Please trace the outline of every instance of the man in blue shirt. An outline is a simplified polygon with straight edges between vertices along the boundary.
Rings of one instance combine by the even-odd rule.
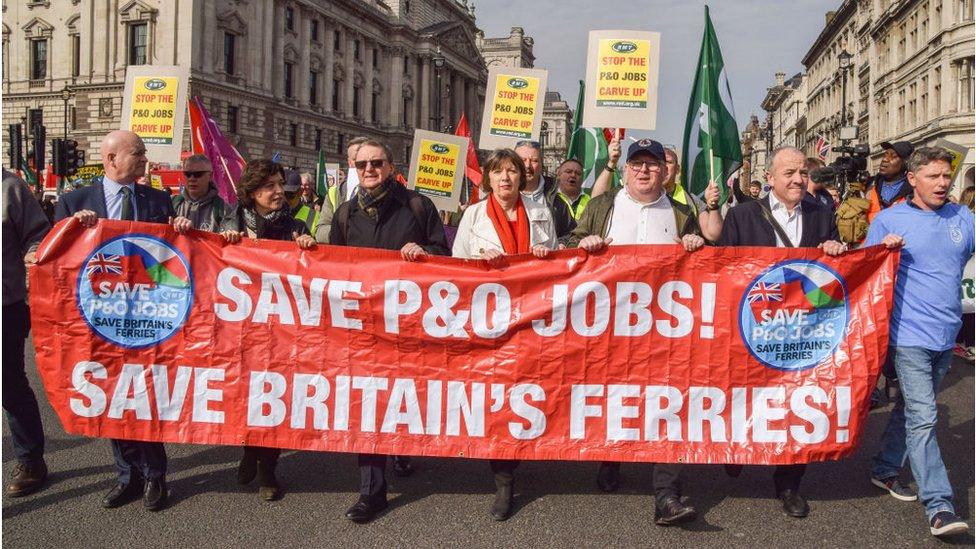
[[[951,365],[954,340],[961,324],[960,282],[965,265],[974,252],[974,216],[966,207],[947,202],[951,185],[951,155],[942,148],[927,147],[916,150],[909,158],[907,180],[913,191],[909,199],[879,213],[869,227],[866,245],[882,244],[889,248],[902,248],[892,316],[889,352],[900,382],[901,391],[884,433],[880,451],[874,458],[871,482],[904,502],[920,499],[925,506],[931,534],[939,536],[964,532],[969,527],[954,511],[952,490],[936,437],[937,404],[936,396],[941,381]],[[918,497],[899,482],[898,476],[907,458],[919,489]]]

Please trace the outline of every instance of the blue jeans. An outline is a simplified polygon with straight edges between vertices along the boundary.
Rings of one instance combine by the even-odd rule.
[[[898,475],[907,458],[919,489],[919,496],[930,520],[937,513],[943,511],[954,512],[952,490],[936,437],[937,406],[936,397],[940,383],[952,364],[952,350],[934,351],[918,347],[889,347],[889,355],[893,358],[900,385],[899,397],[891,414],[882,439],[881,451],[874,457],[873,477],[880,479],[886,479]]]

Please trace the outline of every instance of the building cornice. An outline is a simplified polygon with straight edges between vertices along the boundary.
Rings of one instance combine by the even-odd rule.
[[[844,0],[834,17],[828,22],[802,60],[802,63],[808,70],[811,66],[814,59],[818,57],[821,51],[833,40],[837,33],[855,14],[856,0]]]

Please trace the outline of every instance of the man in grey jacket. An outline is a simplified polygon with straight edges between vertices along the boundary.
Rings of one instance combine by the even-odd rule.
[[[26,264],[35,262],[34,253],[40,242],[50,229],[49,221],[26,184],[12,172],[3,169],[2,233],[3,273],[2,402],[10,431],[17,463],[12,479],[6,488],[6,495],[16,497],[28,495],[41,487],[47,476],[47,468],[44,459],[44,433],[37,401],[26,375],[24,358],[25,342],[30,329],[30,315],[27,303]]]
[[[173,205],[177,215],[190,219],[194,228],[217,233],[229,230],[239,231],[239,223],[232,206],[227,205],[220,197],[217,190],[211,183],[212,171],[212,163],[205,155],[196,154],[187,158],[184,162],[183,172],[186,180],[186,184],[179,194],[172,196]]]

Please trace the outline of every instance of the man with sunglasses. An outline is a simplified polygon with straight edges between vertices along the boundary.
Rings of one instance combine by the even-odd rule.
[[[358,146],[353,165],[357,173],[359,187],[354,196],[339,206],[332,218],[328,241],[331,245],[398,250],[405,261],[416,261],[427,255],[451,255],[438,210],[430,199],[407,188],[396,180],[391,151],[384,143],[366,139]],[[359,500],[345,513],[346,518],[357,523],[367,523],[387,507],[386,455],[360,454],[358,458],[361,479]],[[412,471],[409,458],[393,456],[394,473],[398,476],[408,476]]]
[[[668,173],[665,150],[659,142],[647,138],[630,144],[627,156],[624,188],[615,188],[590,200],[577,226],[568,240],[568,245],[582,248],[589,252],[596,252],[611,244],[681,244],[688,253],[698,250],[705,244],[695,213],[692,208],[673,199],[663,187]],[[697,511],[681,501],[682,467],[678,464],[653,464],[653,482],[655,494],[655,523],[662,526],[678,525],[696,519]],[[598,472],[597,482],[602,491],[613,492],[619,488],[619,463],[603,462]]]
[[[185,178],[185,184],[179,194],[172,196],[172,202],[177,215],[188,218],[196,229],[218,233],[230,230],[235,231],[239,230],[237,218],[233,211],[218,194],[217,189],[211,184],[212,162],[204,154],[194,154],[185,160],[183,166],[183,174]]]
[[[515,151],[525,164],[526,180],[522,194],[536,201],[549,207],[555,225],[557,236],[562,244],[576,226],[576,221],[568,205],[558,197],[558,185],[551,179],[543,176],[542,152],[540,143],[533,141],[521,141],[516,144]]]

